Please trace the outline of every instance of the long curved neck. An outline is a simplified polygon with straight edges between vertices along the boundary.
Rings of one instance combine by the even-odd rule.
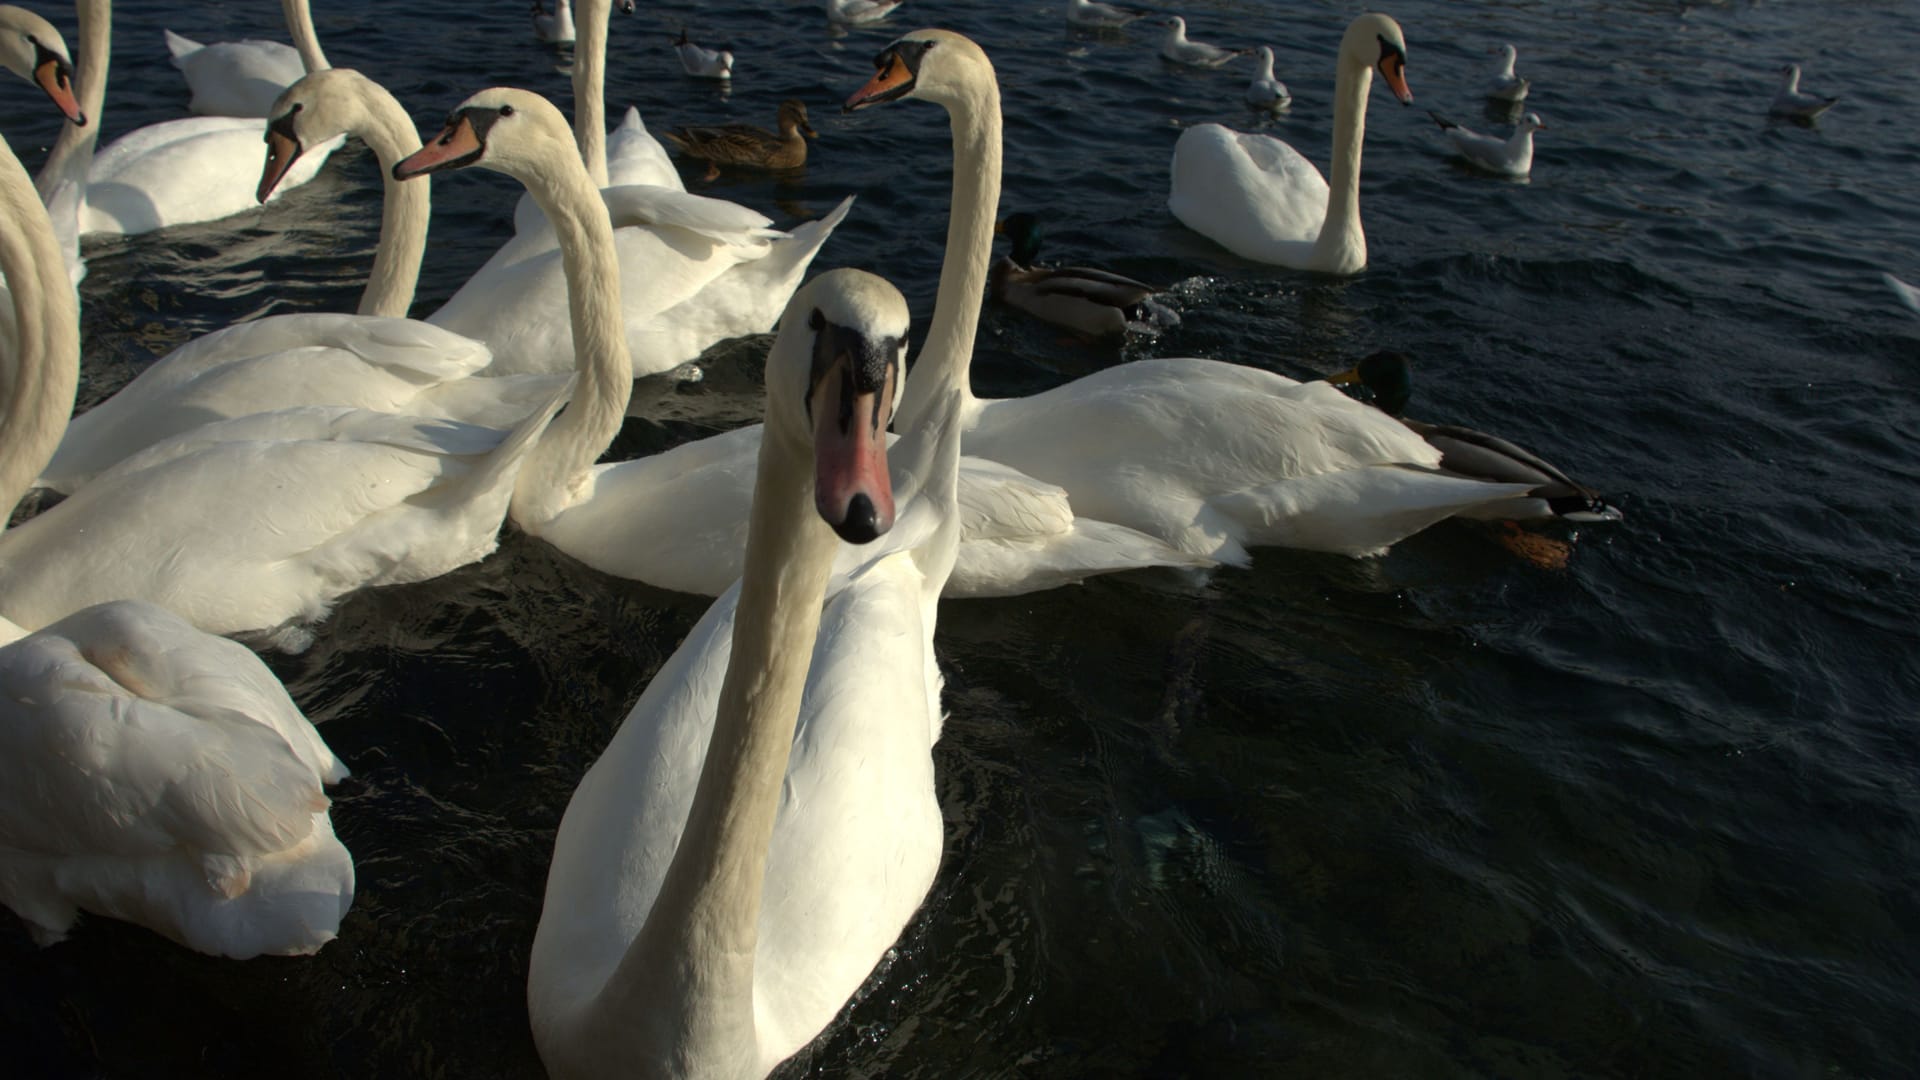
[[[358,308],[360,315],[406,317],[415,293],[429,226],[431,197],[430,177],[411,182],[397,181],[392,175],[393,163],[419,150],[422,144],[413,122],[393,96],[369,82],[357,96],[363,109],[352,130],[372,149],[380,166],[385,191],[379,242],[372,269]]]
[[[769,422],[761,447],[743,573],[735,614],[731,654],[718,701],[715,725],[683,832],[655,903],[595,1004],[602,1022],[630,1027],[641,1009],[652,1013],[648,1028],[674,1031],[683,1045],[735,1048],[752,1060],[754,954],[768,856],[799,709],[818,630],[822,602],[838,542],[814,510],[811,454]]]
[[[607,160],[604,91],[604,78],[611,0],[582,0],[575,12],[576,34],[572,82],[574,95],[574,125],[576,141],[589,175],[596,187],[606,187],[609,181]]]
[[[36,186],[43,202],[50,200],[55,190],[64,179],[83,184],[101,128],[110,56],[111,0],[78,0],[76,5],[78,50],[74,65],[75,94],[87,122],[84,126],[64,124],[36,179]]]
[[[308,0],[282,0],[282,9],[294,46],[299,53],[306,72],[310,73],[331,67],[320,46],[311,16]]]
[[[1358,208],[1359,182],[1368,96],[1373,75],[1371,66],[1347,63],[1343,54],[1337,74],[1332,155],[1328,180],[1330,189],[1325,219],[1315,245],[1315,257],[1357,248],[1361,264],[1365,262],[1365,241]]]
[[[994,218],[1000,194],[1002,166],[1002,122],[998,87],[989,67],[985,77],[969,80],[964,97],[948,106],[953,140],[953,179],[949,225],[938,294],[928,334],[901,399],[896,428],[904,432],[918,426],[922,415],[950,387],[957,387],[972,401],[969,370],[991,262]]]
[[[556,231],[566,281],[578,380],[571,401],[540,438],[520,471],[512,503],[513,518],[525,528],[535,529],[569,506],[592,466],[618,433],[631,393],[632,368],[621,305],[621,274],[609,213],[600,192],[576,157],[558,154],[521,179]]]
[[[0,231],[0,274],[4,274],[12,295],[17,336],[12,391],[0,415],[0,530],[18,499],[24,495],[58,446],[73,408],[79,373],[79,343],[76,300],[68,281],[51,224],[31,180],[5,140],[0,137],[0,217],[13,225]]]

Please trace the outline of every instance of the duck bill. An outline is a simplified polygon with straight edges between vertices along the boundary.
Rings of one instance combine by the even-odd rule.
[[[266,156],[256,194],[257,202],[264,203],[272,194],[279,183],[302,153],[302,147],[296,138],[270,127],[265,136]]]
[[[894,524],[895,510],[886,457],[885,420],[891,409],[891,379],[878,392],[858,392],[851,377],[835,371],[822,381],[811,404],[814,430],[816,510],[843,540],[864,545],[889,531]]]
[[[70,65],[52,52],[43,48],[33,70],[33,78],[68,120],[77,126],[85,126],[86,118],[80,107],[72,87],[72,70]]]
[[[1382,59],[1379,65],[1380,74],[1395,97],[1404,105],[1412,105],[1413,96],[1404,75],[1405,62],[1398,55],[1390,55]]]
[[[436,172],[460,168],[476,162],[484,154],[485,146],[475,128],[471,117],[463,112],[454,114],[440,134],[413,154],[394,164],[391,174],[398,180],[406,180]]]
[[[876,73],[868,82],[845,101],[842,111],[851,112],[873,105],[897,100],[911,91],[915,83],[914,72],[895,50],[883,53]]]

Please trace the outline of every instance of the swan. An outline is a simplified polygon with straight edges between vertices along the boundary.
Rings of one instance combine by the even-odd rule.
[[[674,44],[676,53],[686,74],[690,76],[723,80],[731,79],[734,57],[730,51],[709,49],[691,41],[684,27]]]
[[[323,69],[296,81],[279,99],[267,136],[267,159],[258,190],[263,200],[310,146],[325,146],[343,134],[362,138],[381,164],[386,190],[379,246],[357,315],[310,313],[271,316],[229,327],[182,346],[149,366],[115,395],[74,419],[40,482],[43,487],[69,494],[109,467],[147,446],[217,420],[305,405],[337,405],[501,428],[511,427],[553,397],[567,376],[471,377],[493,360],[485,345],[424,323],[402,318],[412,301],[429,220],[429,186],[395,181],[385,170],[420,146],[415,128],[401,105],[379,85],[351,69]]]
[[[1838,97],[1824,97],[1802,91],[1799,87],[1801,70],[1798,64],[1788,64],[1779,69],[1782,80],[1781,86],[1771,103],[1769,110],[1771,116],[1804,121],[1816,118],[1838,102]]]
[[[1530,87],[1530,81],[1515,74],[1517,51],[1512,44],[1503,44],[1497,52],[1501,59],[1495,73],[1486,89],[1486,96],[1491,99],[1517,104],[1527,97]]]
[[[1164,21],[1167,31],[1160,47],[1160,55],[1170,62],[1199,67],[1219,67],[1241,56],[1250,54],[1250,49],[1227,49],[1207,43],[1189,40],[1186,36],[1186,24],[1181,16],[1170,16]]]
[[[76,97],[73,84],[75,73],[64,38],[52,24],[34,12],[12,5],[0,5],[0,66],[38,86],[69,121],[78,126],[85,126],[87,119]]]
[[[760,452],[761,429],[757,425],[675,447],[664,453],[617,463],[595,464],[619,430],[632,385],[589,378],[522,471],[510,514],[518,527],[603,572],[687,592],[718,595],[739,577],[754,463]],[[1063,491],[996,464],[962,460],[960,497],[964,536],[949,595],[1011,595],[1080,580],[1094,574],[1154,565],[1205,567],[1211,561],[1177,552],[1131,529],[1073,518]],[[418,154],[394,167],[402,177],[478,163],[522,179],[546,212],[572,224],[561,235],[577,348],[607,355],[606,367],[615,371],[628,362],[618,314],[623,287],[607,253],[613,241],[592,231],[604,218],[587,210],[595,200],[586,170],[551,166],[530,172],[525,161],[553,161],[565,129],[551,105],[533,95],[499,93],[504,107],[513,108],[517,146],[497,157],[487,142],[497,122],[486,109],[460,114]]]
[[[303,75],[329,66],[315,34],[308,0],[281,0],[282,13],[294,45],[254,39],[205,45],[169,30],[163,30],[173,66],[181,71],[192,92],[188,110],[199,115],[265,118],[279,94]]]
[[[1182,223],[1242,257],[1292,268],[1338,274],[1356,274],[1366,265],[1366,246],[1358,209],[1359,175],[1368,92],[1376,69],[1403,105],[1413,101],[1404,77],[1405,43],[1399,24],[1386,15],[1367,14],[1351,22],[1338,50],[1331,182],[1287,143],[1264,135],[1242,134],[1212,123],[1193,126],[1180,135],[1173,158],[1169,209]]]
[[[334,835],[322,787],[348,775],[269,670],[244,646],[207,634],[151,604],[117,600],[85,608],[31,632],[0,618],[0,902],[20,916],[40,945],[61,941],[83,910],[138,923],[198,951],[234,957],[312,953],[334,937],[354,891],[352,858]],[[62,274],[54,231],[25,172],[0,138],[0,203],[13,227],[0,232],[0,272],[13,287],[20,379],[0,427],[0,526],[59,436],[78,378],[77,336],[61,331],[76,319],[75,299]]]
[[[825,0],[825,10],[830,24],[845,27],[863,25],[884,19],[894,11],[904,0]]]
[[[1304,384],[1258,369],[1203,359],[1172,358],[1129,362],[1030,397],[996,400],[968,397],[962,411],[963,453],[1002,464],[1064,489],[1076,514],[1136,529],[1188,554],[1244,565],[1250,546],[1273,544],[1357,555],[1377,553],[1404,536],[1464,509],[1525,492],[1520,485],[1485,483],[1438,475],[1439,452],[1392,418],[1350,400],[1326,383]],[[912,430],[931,406],[915,388],[949,382],[964,389],[991,255],[993,212],[1000,188],[1001,128],[998,89],[991,64],[976,44],[956,34],[929,29],[905,36],[879,55],[876,76],[846,101],[854,110],[911,97],[945,106],[953,130],[954,196],[938,296],[929,332],[898,412],[904,430]],[[1366,15],[1349,28],[1346,39],[1382,51],[1384,66],[1398,82],[1398,27],[1384,16]]]
[[[1887,273],[1883,272],[1881,276],[1884,281],[1903,305],[1917,314],[1920,314],[1920,289]]]
[[[1245,99],[1250,107],[1260,111],[1273,112],[1283,112],[1291,106],[1291,94],[1286,85],[1274,76],[1274,54],[1269,46],[1261,46],[1256,50],[1261,60],[1260,68],[1250,83],[1245,94]]]
[[[533,0],[531,11],[531,20],[534,36],[539,41],[555,44],[570,44],[575,41],[576,33],[570,0],[555,0],[554,11],[550,14],[545,11],[542,0]]]
[[[1485,171],[1509,177],[1525,177],[1529,175],[1533,156],[1533,135],[1535,131],[1546,130],[1546,126],[1537,113],[1528,112],[1520,120],[1513,135],[1506,139],[1476,133],[1431,111],[1429,115],[1448,137],[1457,153],[1472,165]]]
[[[1132,329],[1151,333],[1179,322],[1178,316],[1161,302],[1159,289],[1119,274],[1088,267],[1047,268],[1036,264],[1041,244],[1041,228],[1038,217],[1028,211],[1008,215],[994,230],[1012,240],[1011,254],[993,263],[988,288],[997,300],[1087,338],[1114,338]]]
[[[1121,27],[1148,16],[1148,12],[1100,2],[1096,0],[1068,0],[1065,11],[1067,23],[1077,27],[1091,29],[1109,29]]]
[[[579,150],[597,187],[637,184],[650,184],[684,191],[684,186],[665,149],[647,132],[637,110],[630,106],[622,124],[609,138],[606,128],[604,84],[611,0],[581,0],[577,17],[578,33],[571,78],[574,104],[576,137]],[[624,11],[632,11],[631,0],[626,0]],[[531,203],[523,198],[522,207]]]
[[[527,980],[530,1021],[543,1062],[554,1076],[762,1077],[830,1024],[908,923],[934,881],[944,838],[931,754],[942,720],[932,642],[938,594],[956,551],[955,476],[957,447],[949,417],[897,444],[891,481],[880,437],[904,361],[908,311],[897,289],[863,272],[835,269],[795,293],[767,361],[767,436],[759,456],[745,573],[739,585],[715,603],[649,685],[574,794],[559,829]],[[837,534],[861,547],[857,572],[835,576]]]

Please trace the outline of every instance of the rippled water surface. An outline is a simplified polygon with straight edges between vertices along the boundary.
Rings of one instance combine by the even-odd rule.
[[[1030,598],[943,604],[939,640],[951,715],[936,755],[948,839],[939,881],[898,948],[838,1021],[785,1076],[1895,1076],[1916,1070],[1920,836],[1914,722],[1920,320],[1895,304],[1879,273],[1920,280],[1918,8],[1906,0],[1828,4],[1399,3],[1417,110],[1375,93],[1361,191],[1372,265],[1343,281],[1244,263],[1180,227],[1165,210],[1168,158],[1182,124],[1255,122],[1238,104],[1249,70],[1175,71],[1156,58],[1153,32],[1071,36],[1055,3],[913,0],[885,26],[836,37],[815,4],[650,4],[613,22],[610,103],[639,105],[650,124],[771,119],[781,97],[805,99],[822,134],[803,177],[690,183],[792,223],[861,197],[815,267],[867,266],[903,287],[923,329],[937,286],[951,164],[944,116],[925,103],[838,115],[879,47],[903,30],[938,23],[976,36],[1001,73],[1007,129],[1005,208],[1047,216],[1051,255],[1176,285],[1183,325],[1127,355],[1210,355],[1306,376],[1386,345],[1417,357],[1416,415],[1494,430],[1557,461],[1625,507],[1624,524],[1584,530],[1563,573],[1519,563],[1480,529],[1443,525],[1370,562],[1275,551],[1202,583],[1151,572]],[[573,785],[706,602],[602,577],[515,533],[491,559],[438,581],[350,598],[304,655],[270,660],[356,776],[338,791],[333,818],[358,863],[358,894],[338,940],[312,959],[226,963],[99,919],[48,951],[0,919],[0,1030],[15,1076],[537,1077],[523,985],[552,836]],[[242,219],[89,246],[85,402],[99,400],[170,343],[267,311],[350,309],[375,237],[379,191],[372,155],[351,147],[305,189]],[[530,39],[523,2],[315,3],[329,55],[393,88],[425,128],[474,88],[512,82],[566,99],[565,58]],[[1216,2],[1182,8],[1196,39],[1274,46],[1295,107],[1266,126],[1324,163],[1330,137],[1331,53],[1355,4]],[[107,134],[182,114],[186,94],[158,34],[281,36],[273,3],[135,4],[118,13]],[[1479,92],[1499,42],[1514,41],[1543,119],[1531,183],[1487,179],[1453,162],[1425,107],[1486,128]],[[507,236],[514,188],[496,174],[459,174],[441,182],[419,308],[429,312]],[[715,349],[700,387],[656,393],[658,420],[631,423],[616,451],[633,455],[740,423],[755,413],[760,338]],[[1114,361],[989,308],[975,371],[983,393],[1028,392]],[[1810,129],[1766,120],[1776,67],[1791,60],[1843,103]],[[681,24],[740,55],[731,92],[681,77],[668,42]],[[7,137],[32,168],[55,128],[31,86],[6,84]]]

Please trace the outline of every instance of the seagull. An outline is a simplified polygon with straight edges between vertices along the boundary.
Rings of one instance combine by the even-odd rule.
[[[1170,16],[1166,21],[1168,32],[1161,45],[1160,54],[1166,60],[1186,65],[1204,67],[1218,67],[1238,57],[1251,54],[1251,49],[1227,49],[1203,42],[1190,41],[1185,37],[1186,29],[1184,19],[1178,16]]]
[[[1520,121],[1514,134],[1506,140],[1474,132],[1430,111],[1430,115],[1451,140],[1456,151],[1476,167],[1505,176],[1524,177],[1529,175],[1533,153],[1533,132],[1546,127],[1537,113],[1527,113]]]
[[[686,73],[691,76],[716,79],[731,79],[734,55],[730,51],[708,49],[691,42],[684,27],[673,45]]]
[[[1247,89],[1245,96],[1248,105],[1256,110],[1278,112],[1290,107],[1291,96],[1287,86],[1274,77],[1274,56],[1271,47],[1261,46],[1257,50],[1262,66]]]
[[[1516,75],[1514,69],[1517,53],[1513,44],[1505,44],[1497,51],[1502,59],[1486,91],[1487,98],[1514,103],[1522,101],[1528,96],[1530,81]]]
[[[852,26],[878,21],[892,13],[903,0],[826,0],[825,7],[830,23],[842,26]]]
[[[1769,115],[1798,120],[1812,120],[1838,102],[1839,97],[1823,97],[1801,91],[1798,86],[1802,69],[1796,64],[1789,64],[1781,67],[1782,84],[1769,109]]]
[[[1090,0],[1068,0],[1066,8],[1066,19],[1069,24],[1078,27],[1092,29],[1118,28],[1147,16],[1149,12]]]

